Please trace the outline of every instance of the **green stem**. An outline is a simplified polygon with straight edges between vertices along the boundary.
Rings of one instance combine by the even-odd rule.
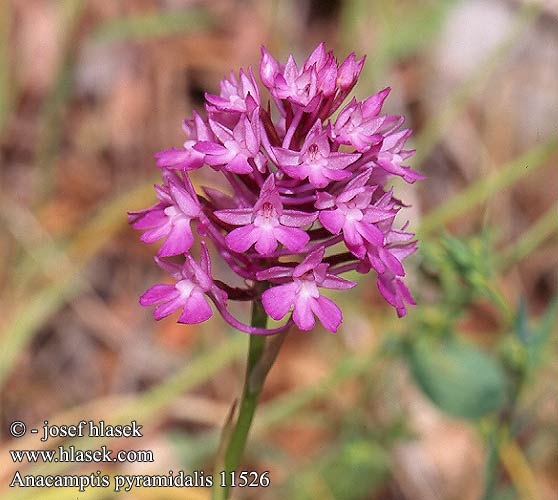
[[[283,332],[268,338],[256,335],[250,335],[248,357],[244,385],[236,421],[233,427],[233,421],[236,411],[236,402],[233,407],[222,435],[217,469],[214,475],[213,500],[224,500],[229,499],[231,479],[231,473],[236,471],[244,451],[252,422],[266,376],[274,362],[287,332]],[[266,328],[267,315],[260,300],[255,300],[253,304],[251,326]],[[226,485],[221,488],[222,472],[225,472]]]

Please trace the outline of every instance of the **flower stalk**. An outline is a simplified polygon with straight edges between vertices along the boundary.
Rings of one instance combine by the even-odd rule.
[[[237,411],[237,401],[233,405],[228,421],[223,431],[217,460],[213,490],[212,500],[228,500],[230,493],[231,474],[236,472],[243,454],[253,419],[266,377],[276,358],[287,332],[284,331],[276,335],[269,337],[254,335],[250,335],[246,369],[243,389]],[[267,314],[260,299],[253,301],[251,326],[259,328],[265,328],[267,323]],[[226,481],[226,485],[222,487],[220,475],[223,471]]]

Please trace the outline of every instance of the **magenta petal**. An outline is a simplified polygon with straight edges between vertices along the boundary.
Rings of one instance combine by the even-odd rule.
[[[169,301],[159,305],[154,309],[153,313],[154,319],[158,320],[162,319],[168,316],[177,310],[184,304],[184,299],[179,293],[177,297]]]
[[[296,300],[295,305],[293,312],[293,319],[295,323],[299,329],[307,331],[312,329],[315,325],[315,321],[310,302],[317,300],[312,297],[302,297],[299,295]]]
[[[140,297],[139,302],[142,306],[150,306],[160,302],[171,300],[177,297],[179,294],[174,285],[164,284],[157,284],[148,289],[144,294]]]
[[[413,170],[409,167],[404,167],[405,173],[404,171],[403,179],[407,182],[411,184],[418,180],[423,180],[427,177]]]
[[[246,117],[245,119],[245,132],[244,137],[246,145],[249,151],[254,152],[258,151],[259,147],[258,139],[255,134],[250,123]]]
[[[262,194],[264,192],[271,192],[275,191],[276,188],[275,183],[275,179],[273,174],[270,174],[266,179],[262,185],[261,190]]]
[[[296,268],[293,272],[293,277],[297,278],[301,276],[307,272],[316,268],[321,264],[325,251],[325,246],[321,246],[311,252],[310,252]]]
[[[347,221],[343,228],[343,236],[348,248],[352,250],[358,248],[362,246],[364,242],[361,235],[356,229],[355,223],[351,221]]]
[[[364,113],[368,116],[376,116],[381,110],[383,103],[392,89],[390,87],[386,87],[381,91],[369,97],[363,101],[362,106]]]
[[[363,187],[351,187],[349,182],[345,188],[343,192],[337,197],[337,203],[347,203],[349,202],[359,195],[362,195],[365,191]]]
[[[159,250],[158,255],[162,257],[177,255],[187,252],[192,246],[194,239],[190,226],[190,221],[185,219],[180,220],[175,220],[166,240]]]
[[[389,249],[379,248],[379,253],[380,257],[389,270],[394,274],[400,276],[404,276],[405,272],[403,266],[399,260],[393,255]]]
[[[298,75],[298,68],[296,63],[292,55],[289,55],[284,71],[284,77],[286,81],[292,81],[296,79]]]
[[[136,219],[131,224],[134,229],[142,230],[159,226],[165,223],[167,218],[163,210],[161,209],[153,209],[142,214],[136,213],[130,213],[130,217],[138,215]]]
[[[266,290],[262,295],[262,302],[265,310],[274,320],[278,320],[282,319],[293,305],[297,286],[295,282],[283,285],[275,286]]]
[[[251,223],[252,219],[253,210],[250,208],[243,208],[239,209],[228,209],[215,211],[214,214],[221,220],[226,223],[233,225],[245,225]]]
[[[402,280],[397,280],[397,284],[398,290],[404,300],[411,305],[416,305],[416,302],[412,296],[409,290],[405,284]]]
[[[191,294],[186,301],[182,312],[178,320],[178,323],[194,324],[204,322],[212,316],[212,310],[205,296],[198,291]]]
[[[217,95],[210,94],[206,92],[204,96],[207,102],[217,107],[222,107],[226,106],[230,104],[229,100]]]
[[[356,228],[359,233],[368,241],[378,246],[384,245],[384,233],[378,229],[375,225],[366,223],[360,221],[356,223]]]
[[[165,186],[160,186],[155,184],[154,186],[155,192],[156,190],[157,197],[160,201],[159,206],[163,207],[163,206],[174,204],[174,202],[172,198],[168,192],[168,188]],[[163,173],[163,180],[170,182],[175,176],[170,173],[172,172],[168,171]]]
[[[262,56],[260,64],[260,78],[262,82],[266,87],[271,88],[274,83],[275,76],[279,70],[278,64],[272,56],[268,53],[266,49],[262,46],[261,48]]]
[[[229,140],[233,139],[233,134],[229,128],[215,119],[209,118],[209,124],[213,132],[220,142],[224,144]]]
[[[271,268],[256,272],[256,276],[259,281],[263,281],[280,279],[284,278],[291,277],[292,273],[292,268],[280,266],[276,266]]]
[[[306,165],[302,164],[290,165],[280,164],[280,169],[290,177],[294,179],[305,179],[308,175],[308,169]],[[326,178],[326,184],[328,182]],[[320,172],[322,170],[317,170]],[[319,186],[314,186],[317,187]]]
[[[383,275],[379,275],[377,282],[377,287],[381,294],[388,303],[394,307],[398,306],[397,305],[396,296],[394,289],[390,282],[389,284]]]
[[[214,142],[208,141],[198,141],[194,147],[195,150],[205,154],[212,154],[210,155],[222,154],[228,150],[220,144]]]
[[[380,274],[386,272],[386,267],[380,258],[377,253],[377,251],[373,251],[369,249],[370,250],[366,253],[370,263],[376,272]]]
[[[329,177],[323,174],[328,170],[324,169],[313,169],[308,172],[308,179],[311,185],[318,189],[325,188],[330,182]],[[305,178],[303,177],[297,177],[297,175],[288,174],[295,178]]]
[[[226,245],[232,250],[236,252],[245,252],[256,242],[261,232],[251,224],[232,230],[226,237]]]
[[[244,155],[238,154],[225,166],[225,169],[231,172],[240,174],[251,173],[253,170],[252,166],[249,163]]]
[[[314,50],[307,59],[304,64],[304,69],[309,69],[312,65],[316,65],[318,67],[322,66],[326,55],[325,46],[325,42],[320,42],[322,43],[318,44]]]
[[[184,189],[177,186],[171,183],[170,187],[170,191],[174,199],[183,213],[191,217],[195,217],[198,216],[201,210],[199,205],[195,199]]]
[[[318,139],[321,135],[323,140],[322,145],[329,147],[326,134],[322,130],[323,126],[320,120],[318,118],[312,126],[308,133],[302,146],[301,151],[307,151],[312,144],[316,143]]]
[[[328,183],[330,179],[331,180],[337,180],[335,181],[344,180],[350,178],[352,175],[352,173],[344,170],[339,170],[327,168],[323,168],[325,169],[322,169],[323,175],[328,178]]]
[[[259,229],[259,235],[255,243],[255,247],[256,251],[262,255],[266,256],[272,254],[276,249],[278,245],[277,240],[275,236],[275,230],[271,229]]]
[[[149,244],[154,242],[166,236],[169,232],[171,227],[167,220],[163,225],[146,231],[140,236],[140,240],[145,243]]]
[[[301,229],[285,227],[281,226],[274,227],[273,233],[276,238],[280,242],[292,252],[297,252],[301,250],[309,241],[309,237],[307,233]]]
[[[296,166],[300,164],[300,153],[286,149],[277,147],[272,147],[273,151],[275,154],[280,167],[289,166]]]
[[[200,168],[204,162],[204,155],[191,149],[171,149],[156,154],[157,161],[156,163],[157,167],[162,168],[164,167],[168,169],[175,170],[183,169],[188,170],[192,170]]]
[[[319,213],[319,219],[323,226],[329,231],[333,234],[339,234],[339,233],[343,227],[345,220],[345,218],[342,213],[338,210],[324,210]]]
[[[357,285],[357,283],[334,275],[330,274],[326,276],[326,277],[320,285],[321,287],[325,288],[341,290],[350,289]]]
[[[210,255],[206,244],[203,240],[200,244],[201,247],[200,252],[200,268],[205,275],[206,275],[205,279],[211,281],[211,262]],[[201,286],[205,289],[209,289],[212,283],[206,284],[205,286],[202,279],[198,279]]]
[[[390,252],[394,255],[396,259],[400,262],[402,261],[417,250],[416,241],[405,245],[399,246],[395,246],[390,248]]]
[[[173,148],[156,153],[155,156],[157,159],[156,165],[159,167],[171,167],[187,161],[192,153],[184,149]]]
[[[319,295],[321,296],[311,302],[311,308],[326,329],[334,333],[336,332],[342,321],[342,313],[339,307],[331,300],[325,296]]]
[[[206,155],[205,160],[208,165],[213,166],[219,166],[224,165],[231,161],[234,158],[235,154],[224,147],[223,152],[218,154],[210,155]]]
[[[314,205],[317,209],[322,210],[329,209],[335,206],[336,198],[330,194],[325,192],[318,192],[316,195],[316,200]]]
[[[411,135],[412,131],[409,129],[405,129],[398,132],[389,135],[385,137],[382,147],[382,151],[386,151],[394,149],[401,149],[409,136]]]
[[[372,206],[367,208],[364,214],[363,221],[367,222],[372,223],[380,222],[388,219],[394,217],[394,212],[384,209]]]
[[[291,210],[284,210],[282,214],[279,219],[282,225],[293,227],[300,227],[308,225],[314,222],[319,215],[316,213],[311,213],[311,214],[299,211]]]
[[[354,162],[359,158],[360,158],[361,154],[356,154],[348,153],[339,152],[335,153],[331,153],[328,157],[328,168],[333,169],[341,169],[345,168],[349,165]]]
[[[402,243],[408,241],[416,235],[414,233],[410,233],[403,231],[391,230],[386,236],[386,243]]]

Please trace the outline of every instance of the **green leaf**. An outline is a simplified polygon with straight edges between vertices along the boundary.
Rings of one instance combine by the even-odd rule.
[[[408,352],[408,359],[412,375],[423,392],[440,408],[451,415],[471,419],[476,419],[495,411],[503,405],[506,394],[506,381],[504,373],[497,361],[473,346],[451,337],[443,340],[437,340],[422,338],[412,344]]]

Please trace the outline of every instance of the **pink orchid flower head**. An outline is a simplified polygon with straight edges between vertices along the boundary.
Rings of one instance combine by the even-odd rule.
[[[335,333],[343,321],[342,309],[327,296],[327,289],[344,291],[357,285],[339,275],[351,271],[375,274],[379,292],[401,317],[415,303],[405,281],[404,260],[418,248],[414,235],[396,221],[406,207],[388,186],[391,178],[399,177],[410,184],[424,177],[406,165],[414,150],[404,148],[411,132],[401,128],[403,117],[381,112],[391,88],[386,88],[362,100],[347,98],[357,82],[365,61],[351,54],[340,63],[321,42],[305,61],[298,62],[292,54],[282,63],[262,47],[258,73],[249,68],[230,75],[221,82],[218,94],[205,93],[205,113],[196,113],[181,126],[186,136],[182,147],[172,147],[155,155],[164,182],[155,187],[158,202],[149,208],[128,213],[133,228],[143,231],[141,240],[148,244],[159,242],[156,261],[174,283],[154,285],[141,296],[140,304],[154,307],[154,317],[158,320],[177,312],[180,323],[198,323],[209,319],[215,310],[233,327],[249,334],[270,335],[295,325],[301,330],[311,330],[318,320],[325,329]],[[241,321],[228,310],[229,302],[260,300],[269,317],[284,323],[275,328],[254,327]],[[217,256],[245,284],[240,288],[215,277],[210,261]],[[208,169],[223,182],[197,189],[191,176],[198,169]]]

